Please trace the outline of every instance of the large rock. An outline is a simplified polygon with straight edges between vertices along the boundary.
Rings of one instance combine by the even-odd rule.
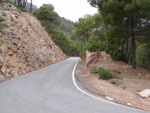
[[[99,62],[113,63],[112,62],[112,60],[109,54],[108,55],[105,51],[97,52],[92,52],[86,51],[86,66],[87,66],[98,63]]]
[[[60,49],[54,43],[41,25],[39,21],[29,13],[21,12],[21,13],[13,11],[8,11],[0,10],[0,17],[6,19],[3,23],[7,24],[7,27],[3,29],[0,35],[0,74],[1,78],[0,80],[4,80],[11,77],[15,77],[37,69],[41,68],[45,66],[59,61],[64,59],[66,57]]]
[[[150,97],[150,89],[146,89],[138,93],[141,97],[146,98]]]

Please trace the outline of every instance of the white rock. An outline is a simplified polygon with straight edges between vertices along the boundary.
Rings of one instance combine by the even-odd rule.
[[[12,71],[12,73],[11,73],[13,77],[18,77],[19,76],[17,72],[16,71]]]
[[[106,96],[105,98],[110,101],[113,101],[114,99],[112,97]]]
[[[141,97],[146,98],[150,97],[150,89],[146,89],[138,93]]]
[[[131,103],[127,103],[128,106],[132,106],[132,104]]]

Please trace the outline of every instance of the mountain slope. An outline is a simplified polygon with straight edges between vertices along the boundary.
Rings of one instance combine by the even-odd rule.
[[[54,43],[45,31],[38,20],[34,17],[28,13],[12,11],[0,10],[0,17],[4,19],[3,23],[7,24],[7,28],[6,26],[0,33],[0,81],[6,80],[6,79],[18,76],[26,73],[40,68],[50,64],[54,63],[63,59],[66,57],[63,53]],[[9,5],[9,9],[14,6]]]

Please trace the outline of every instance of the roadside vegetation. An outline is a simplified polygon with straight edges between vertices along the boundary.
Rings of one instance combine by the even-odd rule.
[[[113,77],[111,73],[112,72],[110,72],[106,69],[102,67],[91,66],[90,69],[90,73],[93,74],[98,74],[99,75],[99,79],[104,79],[105,80],[109,79]]]
[[[147,69],[150,69],[150,61],[149,57],[150,53],[149,49],[150,45],[149,34],[150,36],[149,28],[150,30],[150,9],[150,1],[144,0],[127,0],[129,1],[123,0],[117,0],[113,1],[103,0],[88,0],[88,1],[92,6],[97,8],[99,12],[100,13],[98,13],[94,15],[87,15],[83,18],[80,18],[78,22],[75,23],[75,34],[79,37],[75,40],[81,40],[84,44],[82,51],[88,50],[92,52],[101,51],[105,51],[110,54],[113,59],[118,60],[122,60],[130,64],[131,64],[134,69],[135,69],[137,64]]]
[[[44,5],[39,8],[39,9],[32,13],[41,21],[41,22],[43,26],[44,26],[46,30],[49,34],[54,42],[60,47],[65,54],[70,56],[74,56],[78,55],[79,52],[78,52],[77,48],[76,43],[72,41],[69,37],[71,35],[71,31],[69,30],[73,30],[72,22],[64,18],[60,17],[54,9],[54,6],[50,4],[44,4]],[[72,26],[67,26],[66,21]]]
[[[4,23],[1,23],[6,20],[2,18],[0,18],[0,31],[8,25]]]

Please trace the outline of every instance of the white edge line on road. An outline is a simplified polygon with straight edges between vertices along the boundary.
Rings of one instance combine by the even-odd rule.
[[[114,105],[126,108],[132,109],[138,111],[142,111],[143,113],[143,110],[141,110],[127,106],[119,104],[106,100],[100,98],[92,95],[81,89],[77,84],[75,78],[75,70],[78,64],[78,61],[77,61],[73,69],[72,73],[72,77],[73,83],[77,89],[86,95],[100,101],[106,102]],[[145,112],[146,112],[146,111],[145,110]]]

